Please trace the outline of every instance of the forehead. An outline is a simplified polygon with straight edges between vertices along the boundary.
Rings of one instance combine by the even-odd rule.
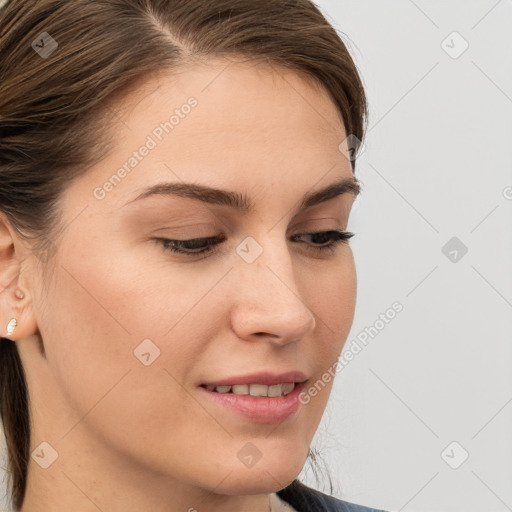
[[[234,60],[230,59],[201,60],[152,76],[135,88],[117,108],[126,123],[139,131],[148,132],[157,124],[167,119],[192,97],[196,98],[198,105],[182,124],[172,134],[172,139],[193,143],[190,137],[192,131],[196,137],[206,136],[211,140],[220,139],[237,143],[244,137],[248,137],[247,142],[276,141],[281,145],[288,140],[292,144],[293,138],[310,139],[311,145],[327,138],[325,145],[332,141],[339,144],[346,136],[341,118],[328,92],[313,78],[271,63]]]
[[[136,191],[161,180],[192,181],[221,188],[239,189],[251,195],[251,190],[261,193],[264,187],[283,187],[299,196],[322,180],[324,185],[335,177],[352,176],[351,163],[339,150],[339,144],[347,137],[339,114],[327,91],[312,80],[287,69],[266,63],[242,62],[224,59],[199,62],[148,77],[114,106],[117,120],[113,152],[90,172],[89,187],[103,183],[124,165],[133,168],[109,196],[109,200],[128,201]],[[150,139],[152,147],[140,161],[125,165],[138,149],[148,145]]]

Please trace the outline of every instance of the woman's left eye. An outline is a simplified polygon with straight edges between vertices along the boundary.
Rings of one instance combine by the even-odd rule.
[[[161,238],[154,239],[162,246],[164,250],[187,255],[205,254],[213,251],[215,246],[223,242],[226,238],[219,235],[215,237],[201,238],[186,240],[176,240]],[[307,237],[316,241],[308,248],[313,251],[320,252],[325,251],[330,253],[334,252],[339,244],[345,244],[356,234],[342,231],[332,230],[330,231],[294,235],[291,237],[294,241],[300,238]]]
[[[346,244],[350,238],[352,238],[356,234],[348,232],[333,230],[329,231],[305,234],[298,235],[294,235],[291,239],[295,239],[299,237],[311,237],[318,241],[316,242],[324,245],[313,245],[312,250],[334,252],[339,244]],[[333,240],[326,244],[324,243],[328,240]]]

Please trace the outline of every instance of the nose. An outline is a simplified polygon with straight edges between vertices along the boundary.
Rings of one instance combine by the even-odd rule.
[[[299,340],[314,330],[316,325],[315,315],[304,301],[301,290],[310,280],[300,280],[300,275],[294,267],[286,243],[274,242],[273,246],[267,244],[262,253],[253,263],[239,262],[234,272],[235,290],[233,297],[234,306],[232,310],[231,321],[233,329],[239,338],[249,341],[264,338],[278,345],[283,345]]]

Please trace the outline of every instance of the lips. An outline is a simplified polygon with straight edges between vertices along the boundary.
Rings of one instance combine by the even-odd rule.
[[[306,384],[302,382],[290,384],[295,387],[289,393],[278,396],[269,396],[275,394],[273,393],[263,396],[259,393],[255,396],[248,394],[238,394],[231,392],[226,393],[209,390],[205,384],[198,387],[198,392],[207,405],[220,408],[222,414],[227,413],[228,417],[239,418],[262,424],[279,423],[295,416],[303,405],[299,398]],[[267,381],[273,381],[291,377],[289,373],[288,374],[272,375],[267,374]],[[266,378],[261,374],[240,377],[232,380],[249,380]],[[247,386],[242,383],[236,386]],[[301,379],[304,374],[298,375]]]
[[[301,383],[306,381],[307,379],[306,375],[302,372],[298,371],[291,371],[280,373],[273,373],[266,371],[256,373],[238,376],[233,376],[218,380],[205,382],[200,385],[202,387],[209,387],[243,385],[260,384],[270,386],[287,383]]]

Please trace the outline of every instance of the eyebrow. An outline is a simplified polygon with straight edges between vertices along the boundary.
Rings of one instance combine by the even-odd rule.
[[[197,200],[208,204],[226,206],[242,212],[250,212],[253,208],[253,204],[246,194],[214,188],[194,183],[163,182],[154,185],[145,189],[136,197],[128,202],[125,206],[148,197],[158,195],[170,195]],[[303,210],[314,206],[345,194],[351,194],[356,198],[361,192],[361,188],[358,180],[354,177],[341,179],[319,190],[307,193],[302,199],[298,210]]]

